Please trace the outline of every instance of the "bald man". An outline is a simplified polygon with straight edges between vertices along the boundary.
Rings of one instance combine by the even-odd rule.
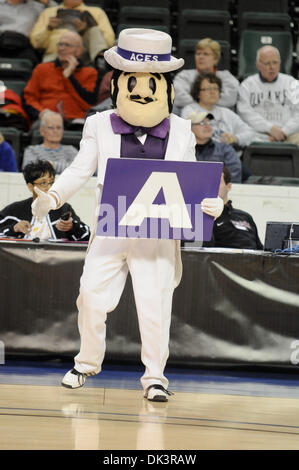
[[[299,91],[298,82],[294,77],[280,72],[281,60],[279,50],[272,46],[264,46],[257,51],[256,62],[257,73],[249,77],[243,81],[240,87],[237,108],[238,113],[243,120],[257,132],[256,136],[256,140],[272,142],[287,142],[299,145]]]
[[[57,57],[54,61],[40,64],[34,69],[33,73],[24,90],[24,105],[26,110],[33,122],[38,120],[42,111],[48,109],[60,113],[63,117],[66,125],[74,119],[84,118],[87,111],[90,107],[97,103],[99,83],[99,78],[97,70],[92,67],[83,66],[80,59],[83,49],[82,39],[79,33],[68,31],[61,36],[57,45]]]

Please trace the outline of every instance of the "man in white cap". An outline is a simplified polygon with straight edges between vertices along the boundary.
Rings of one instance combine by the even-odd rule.
[[[95,236],[101,191],[108,157],[135,158],[149,158],[170,160],[195,161],[195,141],[190,122],[171,114],[174,97],[174,90],[168,73],[181,67],[185,61],[171,57],[171,37],[163,32],[146,29],[127,29],[120,33],[118,45],[105,52],[105,59],[115,69],[112,81],[112,99],[116,108],[88,117],[85,124],[79,153],[71,165],[63,172],[47,194],[41,192],[32,209],[37,217],[41,217],[50,209],[59,207],[77,191],[97,170],[98,178],[96,193],[97,205],[93,230],[80,284],[80,292],[77,302],[79,313],[78,321],[81,340],[80,352],[75,358],[75,365],[63,378],[62,385],[71,388],[77,388],[85,384],[86,377],[100,372],[105,352],[105,324],[107,313],[115,309],[121,296],[129,270],[132,279],[142,344],[141,358],[146,370],[141,379],[145,399],[156,401],[167,401],[168,379],[163,375],[168,355],[169,334],[173,291],[180,281],[181,273],[180,241],[160,239],[104,238]],[[219,216],[224,205],[220,197],[202,200],[202,210],[213,217]]]

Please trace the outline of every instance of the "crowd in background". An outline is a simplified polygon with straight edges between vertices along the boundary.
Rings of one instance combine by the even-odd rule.
[[[77,145],[63,145],[64,130],[81,130],[85,120],[90,113],[111,108],[110,82],[113,71],[106,65],[103,56],[104,51],[117,42],[116,34],[103,8],[86,4],[81,0],[64,0],[60,3],[53,0],[0,0],[0,57],[27,59],[32,63],[32,73],[21,93],[17,93],[8,87],[2,91],[2,101],[0,105],[0,128],[15,127],[29,133],[39,131],[40,143],[29,142],[17,157],[13,149],[5,139],[5,132],[0,133],[0,171],[16,172],[25,170],[28,164],[41,161],[49,161],[58,175],[73,161],[77,151]],[[221,44],[211,38],[204,38],[198,41],[194,53],[194,67],[190,69],[184,68],[174,76],[175,98],[173,112],[185,119],[189,119],[196,139],[196,159],[203,161],[222,161],[230,174],[229,183],[243,183],[250,175],[250,171],[243,165],[242,156],[244,149],[253,142],[274,142],[299,144],[299,106],[297,96],[298,86],[295,78],[280,71],[281,63],[280,50],[270,45],[265,45],[256,51],[256,72],[241,82],[228,70],[219,70],[218,66],[221,56]]]

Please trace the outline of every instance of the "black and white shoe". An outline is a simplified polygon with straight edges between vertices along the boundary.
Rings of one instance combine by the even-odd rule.
[[[62,386],[67,388],[74,389],[82,387],[85,383],[87,374],[81,373],[79,372],[74,368],[72,369],[66,373],[62,380],[61,384]]]
[[[151,401],[162,402],[167,402],[168,400],[167,396],[173,395],[173,393],[165,389],[162,385],[158,384],[152,384],[145,390],[144,397],[148,399],[147,400]]]

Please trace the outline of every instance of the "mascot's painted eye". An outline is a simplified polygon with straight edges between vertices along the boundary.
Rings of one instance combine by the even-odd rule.
[[[156,82],[154,78],[150,78],[149,81],[149,88],[152,90],[153,94],[155,93],[156,89]]]
[[[128,81],[127,85],[129,93],[130,92],[132,92],[135,87],[137,83],[137,81],[135,77],[133,76],[131,76]]]

